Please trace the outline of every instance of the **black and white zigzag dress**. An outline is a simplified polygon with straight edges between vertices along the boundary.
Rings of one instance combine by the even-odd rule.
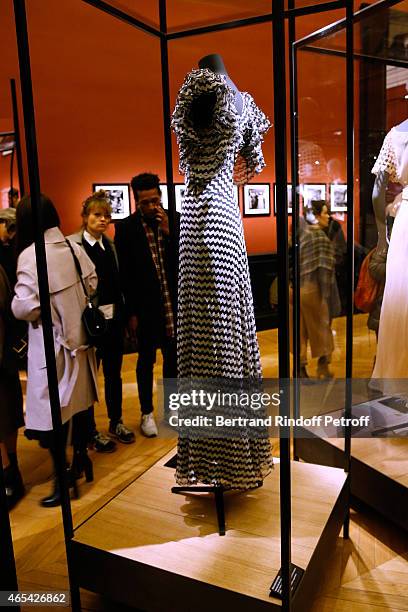
[[[234,182],[245,183],[265,166],[261,147],[264,134],[270,126],[268,119],[256,105],[250,94],[243,92],[243,109],[240,116],[234,104],[235,93],[226,83],[224,75],[216,74],[205,68],[189,72],[180,90],[171,122],[179,144],[180,170],[185,176],[186,190],[181,214],[180,231],[178,303],[178,379],[204,378],[243,379],[261,380],[261,367],[256,331],[246,249],[240,211],[234,196]],[[216,484],[238,489],[253,488],[268,473],[272,465],[270,444],[266,433],[255,438],[242,429],[238,438],[230,439],[209,438],[194,434],[179,436],[176,481],[181,484]],[[191,104],[196,97],[208,93],[216,96],[212,122],[209,128],[195,131],[191,116]]]

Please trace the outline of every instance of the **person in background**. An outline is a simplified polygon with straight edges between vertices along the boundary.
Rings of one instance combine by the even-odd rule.
[[[8,192],[8,199],[9,207],[12,208],[16,209],[19,201],[19,191],[15,188],[11,188]]]
[[[16,283],[16,269],[17,265],[16,246],[16,210],[12,208],[0,209],[0,264],[6,273],[11,290],[13,290]],[[10,310],[10,316],[8,320],[8,325],[9,331],[8,336],[8,340],[16,356],[18,355],[18,362],[17,364],[19,369],[26,369],[27,365],[26,361],[27,345],[27,332],[28,330],[26,321],[17,321],[12,315]]]
[[[82,314],[87,302],[70,248],[60,229],[59,216],[51,200],[42,194],[39,203],[39,217],[42,223],[47,260],[49,291],[54,337],[54,343],[64,437],[68,437],[69,423],[72,419],[72,440],[74,452],[68,480],[77,495],[76,480],[85,473],[87,481],[93,480],[92,463],[87,454],[87,446],[89,433],[87,409],[98,399],[97,388],[97,369],[94,349],[88,345],[86,331],[82,322]],[[17,265],[17,281],[11,307],[15,317],[29,322],[28,367],[26,402],[26,438],[39,440],[41,446],[49,449],[55,466],[57,450],[54,439],[49,396],[35,251],[33,215],[30,196],[24,196],[17,207],[17,249],[19,254]],[[93,263],[79,245],[71,244],[77,257],[88,294],[96,291],[97,277]],[[55,477],[53,492],[40,501],[44,507],[58,506],[61,500],[58,482]]]
[[[12,349],[10,330],[11,309],[10,309],[12,293],[8,277],[0,264],[0,446],[8,506],[10,510],[24,495],[24,487],[22,477],[18,466],[17,453],[17,437],[18,429],[24,425],[23,408],[23,398],[15,355]]]
[[[177,374],[175,332],[169,269],[169,228],[167,215],[162,207],[159,176],[145,172],[132,178],[131,184],[137,208],[136,212],[115,225],[115,243],[119,259],[128,331],[131,337],[137,337],[139,352],[136,371],[139,397],[142,412],[141,431],[147,437],[157,436],[158,430],[153,414],[153,370],[156,359],[156,352],[159,347],[163,355],[163,378],[176,378]]]
[[[106,333],[98,345],[97,352],[97,361],[102,363],[105,385],[105,399],[110,422],[109,427],[109,435],[120,442],[127,444],[134,442],[135,434],[122,423],[122,387],[121,370],[123,358],[123,339],[124,335],[123,308],[123,299],[121,291],[118,263],[115,247],[113,243],[105,234],[111,220],[111,206],[106,191],[100,190],[86,199],[82,206],[82,227],[79,233],[67,237],[72,241],[81,246],[93,262],[95,266],[98,279],[97,302],[107,321],[107,329]],[[96,430],[93,406],[91,410],[91,439],[96,450],[100,452],[111,452],[116,449],[113,441]]]
[[[334,348],[331,319],[339,314],[341,306],[335,276],[335,258],[333,245],[326,235],[325,230],[329,224],[329,216],[327,204],[324,200],[316,200],[311,202],[311,207],[317,223],[312,225],[305,225],[300,236],[300,250],[299,254],[300,274],[300,354],[301,376],[307,379],[307,344],[310,342],[312,357],[318,357],[317,372],[317,378],[331,378],[333,375],[328,368]]]
[[[8,277],[11,286],[13,289],[16,279],[16,263],[14,243],[15,243],[16,225],[16,210],[13,208],[8,208],[4,209],[0,209],[0,265],[2,265]]]
[[[337,285],[341,302],[341,312],[345,312],[346,308],[347,295],[346,291],[347,285],[346,262],[347,248],[347,244],[341,224],[337,220],[333,218],[329,205],[326,201],[329,217],[329,223],[327,227],[323,229],[333,245],[335,260],[335,273]]]

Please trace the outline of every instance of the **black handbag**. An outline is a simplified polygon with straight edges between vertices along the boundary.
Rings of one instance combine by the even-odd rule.
[[[87,304],[82,314],[82,319],[88,338],[89,345],[98,346],[106,333],[107,329],[107,322],[103,314],[98,308],[94,298],[91,298],[88,293],[82,276],[82,270],[78,259],[68,239],[65,239],[71,251],[75,265],[86,299]]]

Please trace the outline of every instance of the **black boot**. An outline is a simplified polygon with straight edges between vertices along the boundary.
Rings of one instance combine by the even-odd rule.
[[[54,476],[53,486],[53,490],[51,494],[43,498],[40,503],[44,507],[55,507],[61,505],[61,496],[59,483],[58,479]],[[79,498],[79,491],[77,485],[76,479],[72,475],[70,469],[67,469],[68,486],[71,491],[72,488],[72,498],[77,499]]]
[[[43,498],[40,503],[42,507],[55,507],[61,505],[61,500],[59,483],[56,477],[54,475],[53,486],[53,490],[51,494]]]
[[[13,463],[15,464],[10,464],[8,467],[4,469],[4,476],[7,500],[8,508],[10,511],[25,494],[25,490],[21,474],[18,467],[17,462]]]
[[[72,474],[72,478],[76,480],[82,477],[85,472],[86,482],[93,482],[93,466],[92,462],[87,453],[86,449],[84,450],[74,450],[73,458],[70,470]]]
[[[90,425],[89,416],[89,410],[75,414],[73,418],[73,429],[72,434],[73,448],[74,452],[71,467],[72,479],[80,479],[85,472],[86,482],[93,482],[93,467],[92,462],[87,453],[87,447],[89,440]]]
[[[44,507],[55,507],[61,505],[61,494],[59,482],[55,474],[56,470],[56,450],[52,445],[49,449],[53,462],[54,468],[54,473],[53,490],[50,495],[43,498],[39,503]],[[77,499],[79,496],[76,479],[73,475],[70,469],[67,469],[68,487],[73,489],[73,497]]]

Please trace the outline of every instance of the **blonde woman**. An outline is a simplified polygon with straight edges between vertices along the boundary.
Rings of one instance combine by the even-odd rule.
[[[81,214],[82,218],[82,229],[77,233],[72,235],[68,238],[82,247],[94,264],[98,278],[97,302],[107,321],[107,329],[106,333],[98,344],[97,353],[98,365],[101,361],[104,375],[105,397],[109,420],[109,437],[127,445],[135,441],[134,433],[122,423],[122,386],[121,371],[123,356],[123,341],[124,333],[123,310],[123,301],[120,285],[118,262],[114,244],[105,234],[111,220],[111,207],[106,191],[100,190],[89,197],[84,201]],[[102,452],[111,452],[116,449],[113,441],[97,431],[92,408],[91,417],[92,440],[97,451]]]

